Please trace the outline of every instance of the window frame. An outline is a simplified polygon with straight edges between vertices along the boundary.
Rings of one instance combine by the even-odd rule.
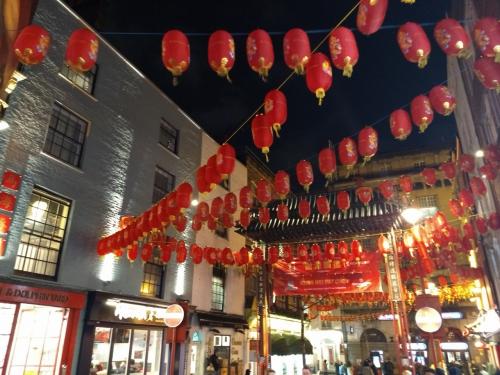
[[[220,312],[224,312],[225,298],[226,273],[225,268],[220,263],[216,263],[212,268],[211,291],[211,310]],[[218,279],[217,278],[221,280],[222,294],[218,293],[217,292],[217,296],[222,296],[221,308],[215,307],[215,303],[219,303],[213,300],[216,293],[214,293],[214,283],[215,285],[214,279]]]
[[[177,156],[178,156],[179,143],[180,133],[179,129],[174,126],[168,121],[162,117],[160,123],[160,127],[158,143],[164,148],[168,151]],[[172,131],[175,133],[174,138],[174,151],[168,145],[163,143],[162,141],[163,137],[162,136],[165,132],[168,136],[172,136]]]
[[[162,298],[165,286],[165,265],[161,261],[158,256],[154,256],[152,259],[144,263],[143,268],[143,275],[142,280],[140,286],[140,295],[149,297],[158,298]],[[160,270],[159,279],[160,282],[159,285],[148,282],[149,285],[154,285],[156,291],[157,286],[159,288],[155,294],[150,294],[142,292],[142,287],[146,282],[146,275],[152,275],[156,277],[156,274],[150,272],[146,272],[146,266],[152,266],[159,270]]]
[[[66,218],[66,224],[64,228],[64,232],[60,242],[60,247],[57,253],[57,262],[55,265],[55,271],[53,276],[50,275],[31,272],[15,268],[18,256],[19,256],[19,247],[24,244],[29,245],[22,241],[22,236],[24,232],[24,228],[28,213],[29,205],[24,216],[23,228],[21,232],[21,240],[19,241],[13,267],[13,273],[17,275],[26,276],[33,278],[57,281],[58,279],[61,262],[62,253],[66,243],[67,234],[69,231],[69,225],[71,218],[73,204],[72,200],[69,199],[52,192],[37,185],[35,185],[32,190],[30,199],[30,203],[34,193],[37,193],[40,197],[44,197],[50,200],[59,201],[58,204],[63,204],[67,203],[68,209],[68,214]],[[37,258],[28,258],[39,261],[42,261]],[[44,238],[44,236],[35,236],[40,239]],[[29,259],[25,256],[21,256],[25,259]],[[30,231],[29,236],[33,235]],[[42,262],[49,263],[46,260]],[[47,224],[44,221],[44,226]]]
[[[90,130],[91,122],[83,116],[64,105],[58,101],[54,101],[51,114],[49,118],[49,123],[46,131],[44,143],[42,149],[42,153],[64,164],[77,169],[78,170],[82,169],[83,160],[85,152],[85,147],[86,141]],[[80,153],[78,157],[78,163],[74,164],[68,161],[61,158],[61,155],[56,155],[52,153],[46,149],[47,145],[48,138],[51,131],[61,135],[66,138],[72,140],[70,141],[77,142],[72,138],[67,136],[66,134],[56,130],[51,126],[54,117],[55,111],[57,107],[64,111],[78,118],[86,123],[86,128],[80,133],[83,135],[83,139],[82,143],[76,142],[80,144],[81,149]],[[52,141],[50,145],[51,146],[55,143]]]
[[[422,208],[429,207],[435,207],[439,210],[439,199],[438,194],[426,194],[428,195],[423,195],[415,197],[416,202],[418,206],[418,207]],[[426,200],[426,205],[422,205],[422,201]],[[429,205],[428,206],[428,201],[433,201],[430,203],[434,203],[435,204]]]
[[[156,203],[167,194],[171,192],[175,189],[176,183],[176,176],[165,169],[158,165],[156,165],[155,170],[153,184],[152,204]],[[170,189],[163,189],[157,185],[156,184],[157,179],[156,178],[157,174],[162,174],[167,177],[171,178],[171,185]],[[162,190],[162,196],[157,199],[156,195],[155,195],[158,190]]]
[[[72,69],[64,62],[60,69],[59,74],[75,87],[81,90],[86,94],[94,97],[94,90],[99,68],[97,63],[89,71],[85,72],[79,72]],[[90,75],[89,82],[89,86],[90,90],[87,90],[83,87],[78,84],[75,80],[70,77],[71,73],[75,76],[83,76],[83,81]]]

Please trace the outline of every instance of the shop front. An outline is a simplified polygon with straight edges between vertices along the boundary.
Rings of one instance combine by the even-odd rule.
[[[34,286],[0,282],[0,374],[50,374],[54,373],[69,374],[71,370],[80,314],[85,304],[87,294],[58,289],[33,287]]]
[[[106,374],[153,375],[168,374],[172,349],[171,344],[172,330],[165,325],[168,318],[167,308],[172,305],[160,300],[121,296],[105,293],[95,292],[90,294],[78,368],[78,374],[102,375]],[[184,342],[185,338],[184,327],[178,327],[176,337],[177,344],[174,356],[175,372],[179,373],[179,368],[183,369]]]

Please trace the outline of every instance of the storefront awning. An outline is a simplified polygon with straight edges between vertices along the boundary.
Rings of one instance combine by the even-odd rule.
[[[211,312],[197,311],[196,314],[198,318],[200,326],[223,327],[234,328],[239,328],[248,329],[248,324],[244,317],[239,315]]]
[[[271,355],[277,355],[281,356],[298,354],[302,354],[302,342],[300,336],[291,335],[271,334]],[[308,339],[304,337],[305,345],[305,354],[312,354],[312,346]]]

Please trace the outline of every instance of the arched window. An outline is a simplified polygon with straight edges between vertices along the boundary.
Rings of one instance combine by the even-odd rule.
[[[363,342],[387,342],[387,340],[385,336],[380,330],[372,328],[369,328],[364,331],[361,336],[360,340]]]

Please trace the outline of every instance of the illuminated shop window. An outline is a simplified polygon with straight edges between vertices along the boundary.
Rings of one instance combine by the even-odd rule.
[[[159,298],[161,298],[163,282],[164,278],[164,265],[157,256],[152,258],[152,260],[144,264],[144,269],[143,280],[141,284],[141,294],[144,295]]]

